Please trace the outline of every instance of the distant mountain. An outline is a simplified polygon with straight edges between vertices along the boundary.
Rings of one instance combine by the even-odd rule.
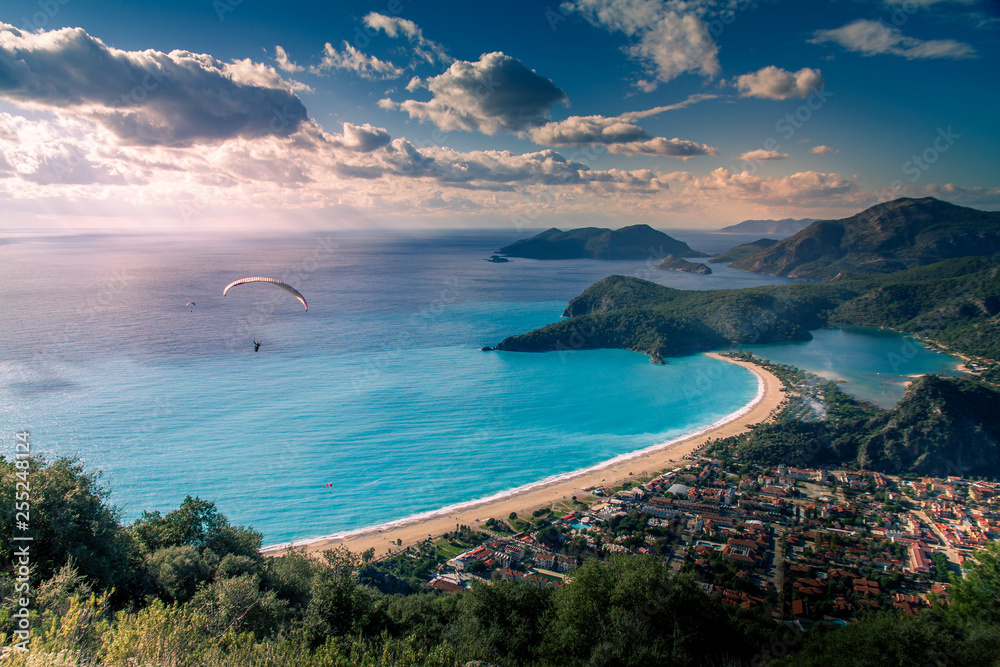
[[[739,233],[775,235],[785,237],[796,233],[806,228],[817,219],[810,218],[800,219],[787,218],[779,220],[748,220],[720,229],[715,233]]]
[[[673,255],[669,255],[653,268],[660,270],[669,270],[708,275],[712,273],[712,269],[702,263],[694,263]]]
[[[644,224],[639,224],[615,230],[589,227],[565,231],[552,228],[528,239],[519,240],[500,249],[497,253],[504,256],[537,259],[571,259],[584,258],[618,260],[633,259],[657,259],[670,255],[685,257],[708,257],[708,255],[691,249],[688,245]]]
[[[1000,250],[1000,213],[983,211],[955,205],[929,197],[920,199],[903,198],[874,206],[848,218],[815,222],[807,228],[758,253],[733,262],[730,267],[765,274],[821,280],[830,279],[841,273],[889,273],[957,257],[992,255]]]
[[[717,255],[708,260],[708,263],[717,263],[732,262],[758,253],[765,249],[777,244],[779,241],[773,239],[763,238],[753,242],[740,245]]]

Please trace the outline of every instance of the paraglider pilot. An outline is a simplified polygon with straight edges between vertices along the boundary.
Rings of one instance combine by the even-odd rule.
[[[253,342],[253,347],[255,352],[258,352],[261,344],[262,343],[255,340]]]

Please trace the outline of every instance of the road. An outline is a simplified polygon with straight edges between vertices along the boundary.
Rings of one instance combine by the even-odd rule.
[[[668,560],[668,565],[671,569],[671,574],[675,575],[679,574],[686,560],[686,554],[693,540],[693,536],[689,529],[690,518],[684,516],[684,522],[682,528],[682,532],[678,542],[671,551],[670,557]]]
[[[944,547],[945,552],[949,560],[960,573],[960,561],[958,551],[951,546],[946,539],[944,534],[923,510],[911,510],[911,513],[918,517],[922,521],[930,527],[932,531],[939,539]]]
[[[773,612],[773,615],[776,620],[781,620],[783,615],[784,577],[784,550],[782,542],[786,532],[784,527],[775,525],[774,530],[774,559],[773,563],[774,573],[771,579],[776,588],[778,599],[778,603]]]

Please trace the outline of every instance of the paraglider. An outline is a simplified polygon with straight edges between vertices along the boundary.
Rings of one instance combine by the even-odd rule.
[[[253,347],[255,352],[258,352],[261,344],[262,343],[255,340],[253,342]]]
[[[192,301],[185,303],[185,306],[195,306],[196,304],[196,303]]]
[[[283,281],[273,278],[259,277],[249,277],[234,281],[225,287],[223,291],[224,298],[230,289],[239,285],[256,282],[261,282],[275,285],[285,290],[297,298],[302,304],[307,311],[308,309],[307,302],[302,294],[297,290]]]

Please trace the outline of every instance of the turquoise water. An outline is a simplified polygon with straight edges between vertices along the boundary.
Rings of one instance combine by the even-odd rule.
[[[16,423],[30,428],[37,447],[77,455],[105,472],[116,502],[133,518],[144,509],[171,509],[187,494],[211,498],[234,520],[255,525],[272,542],[314,537],[381,523],[497,493],[547,477],[573,471],[711,424],[751,400],[757,388],[753,377],[738,367],[694,356],[658,367],[639,354],[613,350],[550,354],[484,353],[466,345],[415,350],[387,359],[375,373],[367,371],[368,355],[243,357],[153,366],[119,358],[75,367],[68,376],[75,389],[44,394],[21,406]],[[712,393],[686,390],[687,378],[707,373],[719,381]],[[8,417],[2,427],[10,432],[16,424]]]
[[[881,329],[862,327],[845,327],[812,331],[813,341],[745,346],[747,350],[777,362],[793,365],[839,383],[842,390],[854,397],[873,402],[884,408],[890,408],[902,398],[907,384],[918,374],[961,375],[957,367],[961,360],[956,357],[925,348],[920,342],[912,337]]]
[[[481,260],[502,242],[472,234],[447,241],[405,238],[390,242],[339,236],[327,250],[317,239],[227,241],[104,237],[26,240],[4,245],[0,274],[11,287],[2,294],[7,330],[0,344],[0,433],[30,428],[36,451],[79,456],[91,469],[100,469],[127,521],[147,510],[171,511],[188,494],[212,499],[231,520],[258,528],[268,544],[318,537],[380,524],[492,495],[589,466],[700,429],[741,408],[756,395],[756,378],[737,366],[696,356],[654,366],[644,355],[616,350],[542,354],[482,352],[479,347],[557,320],[568,299],[608,273],[640,270],[642,264],[588,262],[491,264]],[[249,286],[222,299],[221,287],[240,275],[279,275],[297,271],[294,282],[308,296],[309,312],[280,290]],[[264,341],[258,354],[250,350],[253,339]]]

